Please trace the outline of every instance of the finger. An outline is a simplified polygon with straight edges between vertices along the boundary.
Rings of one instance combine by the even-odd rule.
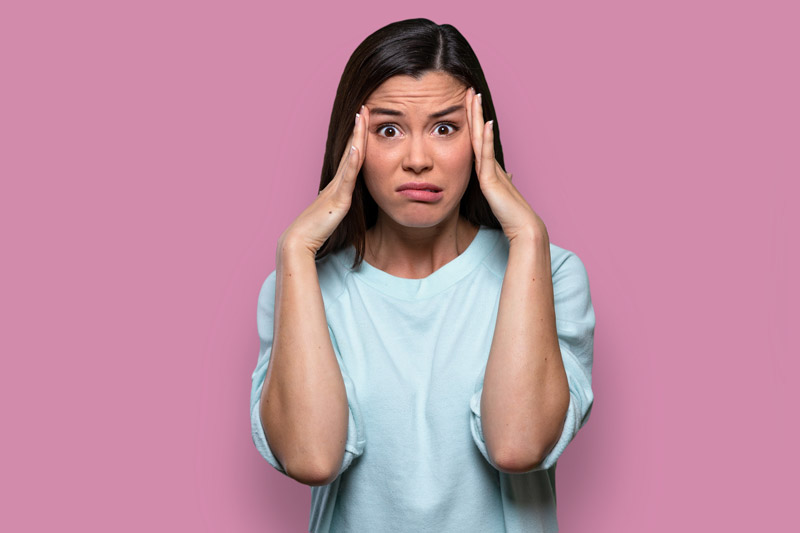
[[[475,94],[474,90],[471,86],[467,91],[465,98],[465,104],[467,115],[467,119],[468,129],[470,137],[471,143],[473,138],[472,117],[472,103]]]
[[[338,166],[335,174],[333,178],[341,174],[343,168],[346,163],[349,153],[349,149],[354,143],[355,131],[356,127],[355,120],[354,118],[353,129],[346,143]]]
[[[481,166],[483,139],[484,124],[483,120],[482,101],[481,95],[477,94],[473,100],[472,111],[473,148],[476,160],[476,171],[480,174],[481,170]]]
[[[496,171],[499,175],[506,176],[511,182],[512,178],[512,174],[505,171],[496,159],[495,160],[495,165]]]
[[[352,193],[352,191],[358,171],[360,167],[359,158],[359,150],[355,145],[351,145],[348,156],[348,159],[345,167],[343,171],[341,180],[348,193]]]
[[[356,146],[359,148],[359,169],[363,164],[366,156],[369,133],[370,116],[369,109],[364,104],[361,107],[362,134],[362,142],[360,146]]]
[[[475,138],[476,134],[473,122],[474,111],[474,104],[476,97],[475,89],[471,86],[467,92],[466,99],[467,121],[470,140],[473,150],[474,159],[476,167],[476,173],[479,166],[479,152],[476,148],[476,142]]]
[[[364,135],[365,131],[364,122],[364,118],[361,113],[357,113],[355,117],[355,128],[352,137],[352,142],[349,149],[348,156],[348,160],[342,173],[342,181],[347,182],[347,190],[351,192],[356,177],[361,166],[361,160],[363,156],[365,140]]]
[[[494,120],[491,120],[485,123],[483,133],[483,141],[481,153],[481,157],[482,163],[488,163],[494,161],[494,131],[493,133]],[[495,170],[494,166],[493,164],[491,169],[489,164],[486,164],[486,173],[489,174],[491,170]]]
[[[367,129],[366,124],[366,118],[364,115],[365,106],[361,106],[360,112],[356,113],[355,124],[355,128],[351,137],[350,147],[355,149],[349,155],[350,158],[342,171],[342,180],[348,182],[352,180],[354,182],[362,163],[363,163],[365,150]],[[348,192],[352,189],[348,185]]]
[[[350,148],[354,143],[356,133],[357,125],[354,115],[353,129],[346,143],[338,166],[336,172],[328,184],[323,189],[318,192],[318,197],[324,190],[335,188],[337,183],[341,180],[341,177],[345,171],[349,162]]]

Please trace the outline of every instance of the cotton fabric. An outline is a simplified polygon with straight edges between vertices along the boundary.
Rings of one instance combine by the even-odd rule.
[[[563,432],[556,446],[536,468],[521,474],[502,473],[490,459],[482,431],[480,405],[484,376],[496,320],[501,288],[508,259],[509,243],[502,231],[482,226],[465,251],[424,279],[397,278],[364,262],[358,269],[350,269],[355,252],[351,246],[316,261],[331,341],[346,389],[349,411],[347,442],[338,477],[328,485],[311,488],[310,532],[524,532],[549,533],[557,531],[555,471],[558,458],[588,419],[593,403],[591,381],[595,319],[586,269],[577,254],[550,243],[551,265],[558,338],[569,385],[570,400]],[[276,271],[264,281],[258,299],[257,316],[260,350],[251,383],[251,435],[259,453],[279,472],[286,473],[271,451],[260,417],[260,399],[272,346]]]

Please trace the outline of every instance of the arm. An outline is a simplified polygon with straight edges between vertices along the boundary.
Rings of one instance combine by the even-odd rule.
[[[508,263],[502,287],[495,330],[485,374],[481,402],[482,425],[487,448],[496,465],[509,473],[530,471],[552,450],[562,433],[570,399],[570,392],[558,342],[554,304],[549,239],[545,230],[532,232],[526,238],[519,235],[510,243]]]
[[[552,270],[549,237],[544,223],[512,183],[511,177],[494,157],[494,121],[484,122],[481,98],[470,88],[465,95],[477,176],[483,193],[509,241],[509,255],[502,287],[495,330],[483,382],[470,400],[471,430],[476,444],[486,459],[499,469],[511,473],[519,473],[551,467],[588,417],[593,401],[591,378],[594,319],[586,273],[581,261],[573,253],[556,270]],[[557,330],[556,308],[559,314]]]
[[[274,331],[271,353],[260,398],[260,421],[272,452],[290,477],[309,485],[329,484],[348,464],[344,459],[349,429],[354,443],[350,454],[358,454],[363,447],[363,436],[348,424],[349,416],[347,390],[328,331],[327,322],[315,261],[316,253],[341,222],[349,210],[356,180],[365,153],[369,120],[368,109],[362,106],[362,115],[356,114],[353,131],[347,143],[336,174],[307,209],[301,213],[279,239],[276,256]]]
[[[276,258],[276,285],[274,331],[274,342],[261,398],[261,418],[271,449],[290,477],[309,485],[320,485],[329,483],[338,471],[343,459],[348,425],[348,406],[344,383],[331,343],[313,254],[305,247],[281,238]]]

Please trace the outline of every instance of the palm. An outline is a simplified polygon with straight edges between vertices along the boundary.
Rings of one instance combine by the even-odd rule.
[[[511,174],[505,172],[495,158],[494,143],[493,121],[484,123],[481,99],[469,89],[466,96],[469,128],[475,156],[475,167],[481,189],[489,205],[510,241],[523,234],[532,235],[547,233],[543,222],[533,210],[521,194],[511,182]]]

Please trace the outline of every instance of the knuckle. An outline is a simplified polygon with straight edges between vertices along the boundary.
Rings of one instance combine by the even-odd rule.
[[[339,186],[333,192],[329,200],[329,206],[337,210],[348,210],[352,199],[352,194],[348,193],[348,188]]]
[[[331,206],[332,210],[339,212],[345,212],[349,211],[351,200],[346,194],[338,194],[333,198],[331,202]]]

